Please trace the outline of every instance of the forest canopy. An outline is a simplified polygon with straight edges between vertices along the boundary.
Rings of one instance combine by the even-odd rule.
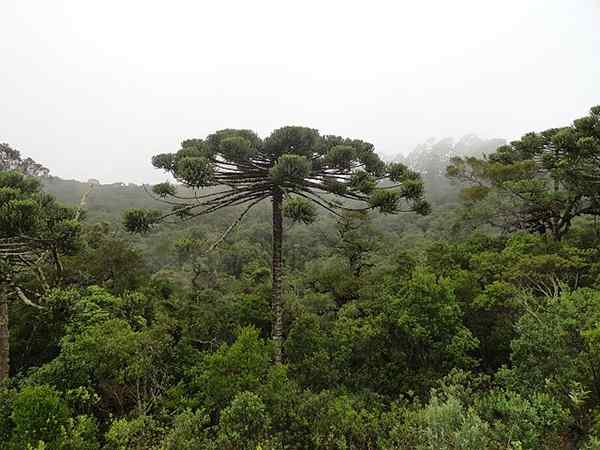
[[[174,152],[154,155],[151,163],[175,180],[151,186],[75,182],[49,176],[47,169],[3,143],[0,152],[0,449],[163,449],[273,449],[600,449],[600,170],[600,106],[586,116],[545,131],[529,133],[510,143],[467,136],[457,141],[429,141],[396,162],[384,162],[369,142],[322,134],[308,127],[282,127],[263,139],[250,130],[220,130],[201,139],[185,140]]]

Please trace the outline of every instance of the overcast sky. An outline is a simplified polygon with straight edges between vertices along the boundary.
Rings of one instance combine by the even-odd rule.
[[[325,132],[372,141],[383,156],[406,152],[429,137],[456,136],[473,132],[485,137],[515,138],[528,131],[566,125],[600,102],[600,0],[404,1],[252,0],[229,1],[37,0],[0,0],[0,139],[49,167],[53,175],[84,180],[94,177],[104,182],[156,182],[166,177],[149,165],[154,153],[176,151],[182,138],[201,137],[221,128],[251,128],[263,136],[282,125],[305,125]]]

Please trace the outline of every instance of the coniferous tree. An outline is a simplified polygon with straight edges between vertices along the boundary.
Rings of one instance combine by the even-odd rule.
[[[177,153],[160,154],[153,157],[152,165],[173,175],[176,180],[194,190],[192,195],[180,195],[174,185],[166,182],[153,187],[154,193],[173,205],[173,211],[166,214],[148,210],[130,210],[125,214],[124,223],[130,231],[148,231],[153,224],[174,216],[189,218],[208,214],[227,207],[246,205],[241,216],[228,230],[235,226],[252,207],[261,201],[270,198],[272,203],[272,310],[273,314],[272,337],[275,343],[275,361],[281,361],[281,342],[283,338],[282,263],[283,216],[307,223],[313,221],[317,213],[317,205],[338,216],[343,211],[364,211],[375,209],[388,214],[409,211],[425,214],[429,213],[429,205],[423,198],[424,191],[420,175],[399,163],[386,164],[377,155],[372,144],[358,140],[319,134],[318,130],[302,127],[284,127],[274,131],[269,137],[262,139],[250,130],[221,130],[203,139],[185,140]],[[200,188],[213,188],[209,193],[199,193]],[[350,205],[342,205],[341,200],[348,200]]]
[[[600,105],[590,109],[590,115],[575,120],[571,126],[550,129],[539,133],[528,133],[519,140],[498,148],[495,152],[484,158],[472,157],[454,158],[447,169],[447,176],[472,185],[463,191],[463,197],[475,206],[483,200],[497,198],[489,222],[509,230],[522,229],[549,235],[555,240],[559,240],[570,230],[573,218],[583,215],[600,216]]]
[[[76,210],[59,205],[50,195],[41,192],[39,181],[15,171],[0,171],[0,381],[9,377],[9,302],[13,299],[17,299],[30,306],[41,308],[39,301],[50,288],[52,284],[60,279],[62,268],[60,254],[74,250],[79,230],[78,214]],[[50,279],[44,272],[47,266],[53,267],[54,280]]]

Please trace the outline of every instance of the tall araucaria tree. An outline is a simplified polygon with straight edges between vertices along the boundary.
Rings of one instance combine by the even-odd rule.
[[[192,218],[237,205],[246,205],[240,217],[229,227],[228,232],[260,201],[270,198],[272,203],[272,338],[275,344],[275,361],[280,362],[283,336],[282,261],[283,216],[307,223],[314,221],[318,205],[336,216],[345,211],[363,211],[375,209],[388,214],[412,211],[426,215],[430,209],[423,197],[424,191],[420,176],[400,163],[385,164],[377,155],[372,144],[358,140],[326,135],[322,137],[317,130],[303,127],[288,126],[276,130],[263,140],[250,130],[222,129],[204,139],[185,140],[178,152],[155,155],[151,161],[154,166],[171,174],[177,181],[193,190],[192,195],[179,195],[175,186],[169,183],[162,183],[153,187],[154,193],[173,206],[173,211],[165,214],[150,210],[130,210],[125,213],[124,224],[129,231],[147,232],[155,223],[175,216]],[[211,192],[203,193],[199,189],[211,187]],[[344,205],[341,200],[347,200],[349,204]]]

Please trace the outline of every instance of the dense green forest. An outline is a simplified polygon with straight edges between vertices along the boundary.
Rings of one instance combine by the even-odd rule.
[[[0,449],[233,449],[472,449],[600,449],[600,110],[597,106],[586,116],[553,129],[527,134],[512,143],[469,137],[428,141],[407,155],[383,163],[369,143],[319,134],[314,130],[287,126],[262,139],[247,130],[225,130],[186,142],[175,153],[156,155],[151,162],[174,180],[153,187],[64,180],[5,144],[0,147]]]

